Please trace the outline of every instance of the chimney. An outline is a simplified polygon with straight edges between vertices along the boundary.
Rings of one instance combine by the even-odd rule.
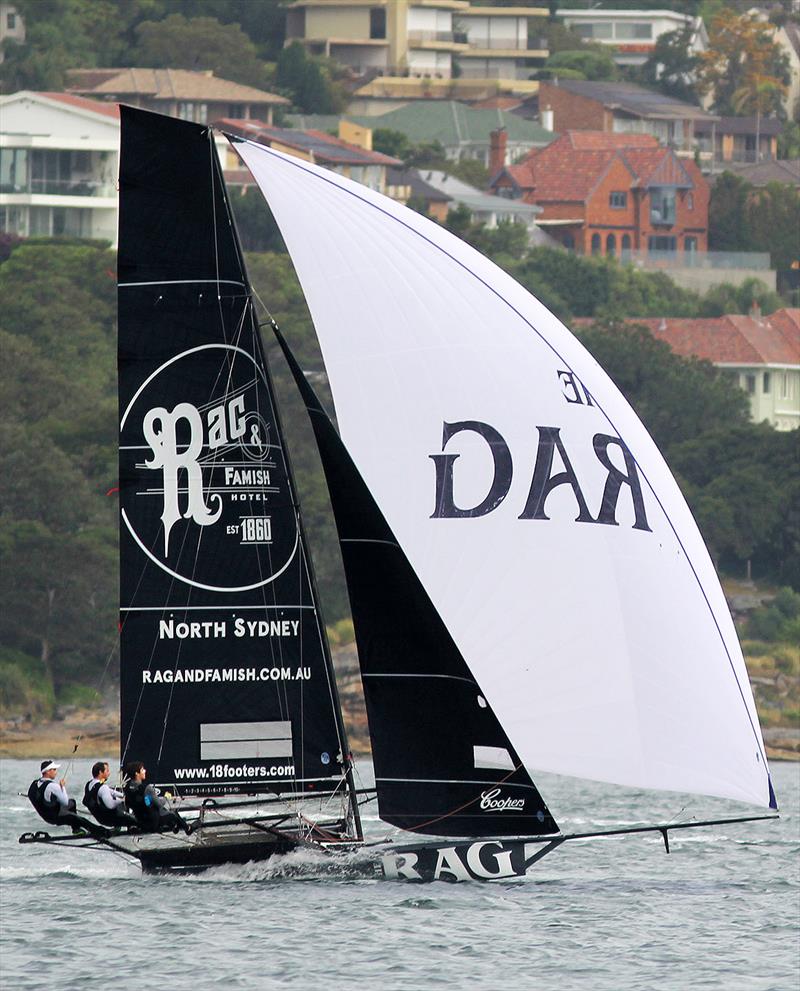
[[[490,176],[494,176],[506,165],[507,143],[507,133],[505,128],[500,128],[491,132],[490,137],[489,170]]]
[[[758,321],[761,319],[761,311],[760,306],[756,300],[753,300],[749,311],[749,315],[751,319]]]
[[[540,123],[542,128],[549,131],[554,131],[554,113],[549,105],[540,111]]]

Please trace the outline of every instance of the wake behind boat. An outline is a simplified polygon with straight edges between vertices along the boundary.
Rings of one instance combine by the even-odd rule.
[[[689,823],[563,834],[531,774],[536,769],[646,788],[714,795],[776,809],[761,734],[739,644],[711,561],[679,489],[646,431],[611,381],[563,325],[505,273],[437,225],[355,182],[235,137],[233,144],[261,187],[286,240],[319,336],[337,411],[338,433],[276,326],[272,325],[311,420],[331,498],[348,586],[369,723],[379,816],[391,826],[435,839],[370,847],[378,874],[400,880],[518,877],[568,840],[647,830],[667,835]],[[119,266],[121,761],[141,760],[158,787],[197,803],[197,827],[190,837],[147,834],[112,837],[102,843],[138,859],[146,870],[184,871],[261,859],[306,846],[325,854],[364,848],[358,794],[297,493],[248,279],[210,129],[122,106]]]

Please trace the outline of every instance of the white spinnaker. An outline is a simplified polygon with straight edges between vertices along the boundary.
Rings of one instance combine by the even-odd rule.
[[[503,271],[444,229],[360,184],[259,145],[235,144],[269,203],[289,250],[315,323],[331,385],[342,439],[526,767],[634,786],[699,793],[769,805],[769,782],[763,744],[741,650],[713,565],[683,497],[650,436],[611,380],[560,321]],[[513,479],[504,500],[486,516],[434,519],[435,467],[430,455],[442,453],[443,423],[480,420],[500,432],[513,458]],[[541,426],[557,427],[592,515],[597,518],[608,473],[592,450],[595,434],[620,436],[638,463],[649,531],[636,529],[631,488],[623,484],[616,509],[617,526],[575,521],[579,509],[571,485],[558,485],[545,500],[548,520],[519,519],[529,494]],[[454,503],[465,508],[479,504],[492,486],[493,465],[486,442],[470,431],[451,438],[444,453],[460,455],[454,464]],[[559,372],[574,372],[596,405],[567,401],[576,396]],[[611,446],[611,460],[622,469],[620,450]],[[551,474],[564,470],[556,453]],[[414,637],[414,616],[409,615],[408,636]]]

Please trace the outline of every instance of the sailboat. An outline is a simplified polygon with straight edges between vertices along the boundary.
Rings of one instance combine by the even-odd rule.
[[[361,184],[235,135],[227,136],[266,197],[291,256],[317,331],[336,410],[335,428],[274,321],[263,325],[276,336],[311,421],[330,495],[350,598],[382,821],[410,834],[408,841],[364,845],[357,787],[295,482],[253,298],[210,128],[123,106],[120,179],[119,294],[121,756],[145,763],[149,779],[196,811],[193,835],[131,834],[100,841],[155,871],[180,871],[261,859],[305,847],[333,856],[369,850],[377,877],[414,880],[518,877],[566,840],[629,832],[670,831],[714,823],[776,818],[775,813],[571,834],[562,832],[532,776],[539,770],[640,788],[718,796],[776,811],[765,749],[739,643],[712,563],[684,499],[652,439],[606,373],[552,314],[506,273],[441,227]]]

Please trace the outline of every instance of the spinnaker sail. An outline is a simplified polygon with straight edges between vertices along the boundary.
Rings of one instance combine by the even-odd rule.
[[[320,339],[342,439],[383,517],[525,767],[641,787],[715,795],[767,806],[775,804],[756,712],[738,640],[710,557],[678,486],[645,428],[611,380],[563,324],[506,273],[437,224],[340,175],[249,141],[234,144],[262,189],[288,246]]]

